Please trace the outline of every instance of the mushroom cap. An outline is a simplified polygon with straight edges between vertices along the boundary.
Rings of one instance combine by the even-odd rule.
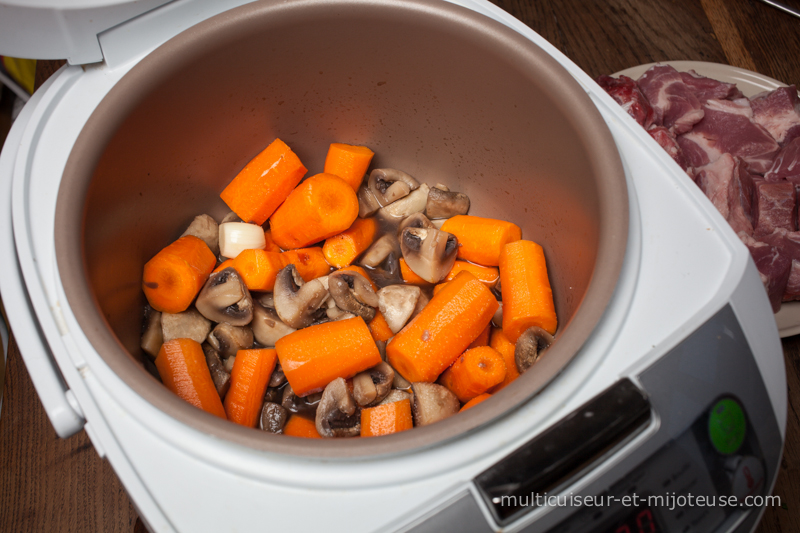
[[[357,192],[357,195],[359,207],[359,218],[365,218],[374,214],[381,206],[369,188],[367,182],[363,182],[360,186]]]
[[[398,226],[397,233],[397,238],[400,238],[403,230],[407,227],[418,228],[430,228],[437,229],[429,218],[419,211],[403,219]]]
[[[283,394],[281,400],[281,405],[291,413],[306,414],[315,414],[322,396],[321,392],[310,394],[304,397],[300,397],[295,394],[290,384],[288,382],[283,389]]]
[[[209,334],[206,341],[215,349],[219,352],[222,357],[226,359],[235,356],[238,350],[248,349],[253,345],[254,339],[252,329],[248,326],[235,326],[225,323],[218,323]]]
[[[259,419],[259,428],[267,432],[279,434],[283,432],[283,429],[288,418],[288,411],[280,405],[270,402],[265,402],[263,406]]]
[[[194,308],[190,308],[180,313],[162,313],[161,318],[161,322],[163,341],[164,342],[180,338],[189,338],[199,343],[203,343],[211,330],[213,324]]]
[[[230,386],[230,373],[226,370],[219,353],[211,346],[207,343],[203,343],[202,347],[210,373],[216,389],[221,399],[224,399]]]
[[[387,168],[385,169],[373,169],[369,176],[368,183],[368,187],[373,196],[381,206],[386,206],[408,195],[411,191],[416,189],[420,186],[419,182],[409,175],[401,171],[394,169]]]
[[[541,356],[541,355],[555,340],[553,336],[543,329],[537,326],[534,326],[529,328],[519,337],[515,346],[515,363],[519,372],[523,373],[535,363]]]
[[[413,395],[412,412],[415,426],[425,426],[441,420],[450,416],[458,412],[461,405],[455,394],[445,387],[436,383],[416,382],[411,385]]]
[[[219,224],[209,215],[203,214],[195,217],[181,236],[191,235],[199,238],[205,242],[215,256],[219,255],[220,250],[219,245]]]
[[[367,370],[356,375],[353,379],[353,395],[356,402],[361,406],[375,405],[388,395],[392,388],[395,375],[395,370],[387,363],[383,362]]]
[[[420,298],[421,290],[418,286],[397,284],[384,287],[378,291],[379,307],[389,327],[395,334],[403,328],[410,318],[416,307],[417,302]]]
[[[197,310],[206,318],[214,322],[220,323],[225,322],[233,326],[243,326],[249,324],[253,316],[253,302],[252,297],[243,280],[237,271],[230,266],[218,272],[211,274],[199,294],[195,303]]]
[[[470,207],[470,199],[466,194],[457,192],[447,191],[434,187],[429,190],[426,206],[426,214],[431,218],[449,218],[458,215],[466,215]]]
[[[140,344],[141,348],[153,359],[157,356],[163,343],[163,335],[161,323],[161,312],[154,310],[148,305],[145,309],[145,325]]]
[[[347,384],[344,378],[336,378],[325,387],[316,414],[315,423],[318,433],[324,437],[351,437],[360,435],[360,411],[355,401],[349,392]]]
[[[386,257],[383,262],[377,267],[370,270],[369,273],[370,279],[379,287],[384,287],[396,284],[402,284],[403,281],[398,257],[398,253],[393,250]]]
[[[276,310],[271,308],[265,307],[254,301],[254,312],[253,319],[250,324],[256,341],[265,347],[274,347],[277,340],[295,331],[295,329],[285,324],[280,318]]]
[[[328,285],[329,293],[338,308],[346,312],[362,317],[367,322],[371,321],[375,316],[379,301],[378,297],[368,280],[360,274],[352,271],[343,270],[334,272],[328,276]]]
[[[324,285],[317,279],[304,283],[293,264],[289,264],[278,272],[273,292],[276,313],[284,323],[292,328],[299,329],[311,325],[317,317],[318,312],[329,295]]]
[[[415,213],[424,211],[427,204],[427,199],[429,191],[429,187],[423,183],[418,189],[414,190],[407,196],[384,207],[379,210],[379,215],[396,219],[407,217]]]
[[[431,228],[419,228],[405,227],[401,234],[400,243],[403,257],[411,270],[429,283],[438,283],[444,279],[453,267],[458,251],[458,240],[456,236],[443,231]]]
[[[398,252],[400,248],[398,239],[393,235],[389,234],[385,234],[375,241],[364,253],[359,261],[361,265],[371,268],[376,268],[387,258],[390,253],[394,252]]]

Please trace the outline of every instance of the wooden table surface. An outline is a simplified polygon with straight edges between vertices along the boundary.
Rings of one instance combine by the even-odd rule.
[[[754,0],[501,0],[494,2],[530,26],[594,77],[640,64],[668,60],[697,60],[728,64],[758,72],[789,84],[800,84],[800,20]],[[15,344],[9,349],[0,431],[0,532],[80,531],[127,532],[138,530],[136,513],[117,477],[107,463],[99,459],[84,431],[66,440],[59,439],[47,420]],[[800,532],[800,487],[794,480],[800,464],[800,336],[783,340],[789,392],[789,404],[785,453],[774,494],[780,496],[784,506],[767,508],[759,533]],[[54,63],[39,62],[39,79],[51,74]],[[800,10],[800,0],[783,0],[787,4]]]

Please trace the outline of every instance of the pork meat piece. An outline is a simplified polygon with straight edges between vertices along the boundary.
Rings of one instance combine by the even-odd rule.
[[[780,308],[782,298],[788,283],[791,267],[791,260],[776,247],[740,232],[739,237],[749,250],[768,295],[773,312],[777,312]]]
[[[777,181],[788,180],[793,182],[797,185],[800,185],[800,137],[796,137],[784,147],[781,150],[777,155],[770,169],[766,172],[764,176],[767,181]]]
[[[751,101],[755,122],[764,127],[772,136],[775,140],[783,146],[795,138],[800,137],[800,101],[796,86],[792,85],[756,95]]]
[[[670,133],[668,129],[662,126],[652,126],[647,131],[670,156],[683,170],[692,175],[691,168],[687,159],[677,142],[675,136]]]
[[[686,72],[680,72],[683,81],[695,95],[700,103],[702,104],[711,99],[734,99],[743,97],[743,95],[734,83],[726,83],[699,75],[693,69]]]
[[[596,81],[636,122],[646,129],[650,127],[654,119],[654,113],[650,104],[636,83],[633,79],[623,75],[617,79],[606,75],[601,75]]]
[[[754,228],[754,235],[758,237],[770,234],[779,228],[791,231],[797,231],[797,213],[795,184],[787,181],[777,182],[768,182],[759,178],[755,183],[755,198],[753,214]]]
[[[691,131],[678,137],[678,143],[693,167],[700,167],[716,160],[723,152],[741,158],[750,165],[751,172],[763,175],[771,166],[780,146],[764,128],[753,121],[753,112],[747,99],[731,100],[709,100],[703,107],[705,113],[703,119],[695,125]]]
[[[732,157],[728,154],[724,154],[716,161],[696,170],[696,182],[703,192],[736,232],[743,232],[750,236],[754,233],[754,216],[755,184],[746,164],[741,159]]]
[[[731,181],[733,177],[735,162],[733,157],[728,154],[723,154],[713,162],[696,169],[696,182],[699,187],[706,196],[717,209],[723,217],[727,219],[729,214],[729,203],[728,199]]]
[[[704,112],[700,102],[692,90],[684,81],[680,73],[672,67],[667,65],[654,65],[637,80],[639,87],[651,105],[655,115],[654,124],[664,126],[675,135],[687,132],[703,118]]]
[[[790,270],[787,283],[782,299],[784,301],[800,300],[800,232],[790,232],[783,229],[778,229],[770,235],[762,236],[760,240],[778,249],[780,253],[788,258],[790,262]]]

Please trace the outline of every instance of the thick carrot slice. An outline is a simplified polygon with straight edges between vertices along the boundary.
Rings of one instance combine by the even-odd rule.
[[[515,344],[510,342],[504,333],[502,329],[492,327],[492,331],[490,337],[490,346],[496,350],[502,355],[506,365],[506,375],[503,381],[488,391],[493,394],[501,390],[516,379],[520,374],[516,366],[515,355]]]
[[[436,295],[429,302],[415,318],[388,343],[386,350],[388,361],[403,377],[412,382],[424,381],[433,382],[481,333],[491,320],[499,305],[491,291],[471,273],[463,270]]]
[[[413,428],[410,401],[408,398],[402,400],[364,409],[361,412],[361,437],[368,437],[391,434]]]
[[[348,378],[381,362],[380,353],[366,324],[361,316],[349,319],[315,325],[298,330],[277,340],[275,345],[283,371],[295,394],[301,396],[321,390],[335,378]]]
[[[178,313],[187,309],[202,288],[216,264],[216,258],[206,243],[196,236],[183,236],[163,249],[144,265],[143,274],[143,291],[151,307],[158,311],[169,313]]]
[[[490,334],[492,326],[490,322],[484,329],[481,333],[468,347],[469,349],[481,346],[485,346],[489,345]]]
[[[155,360],[155,364],[164,385],[174,393],[187,402],[209,413],[224,419],[227,418],[219,394],[216,389],[207,364],[205,355],[200,344],[192,339],[181,338],[165,342],[162,346]]]
[[[323,438],[317,431],[314,421],[295,414],[292,414],[289,418],[284,427],[283,434],[296,437],[309,438]]]
[[[433,295],[435,296],[446,286],[448,282],[445,281],[435,285],[433,288]]]
[[[307,179],[290,193],[283,204],[274,212],[270,219],[273,241],[285,250],[305,247],[337,234],[349,228],[358,216],[358,202],[355,191],[339,177],[329,174],[318,174]]]
[[[516,224],[505,221],[466,215],[457,215],[447,220],[440,229],[456,236],[459,242],[458,258],[482,265],[489,266],[499,266],[499,260],[502,249],[505,244],[521,239],[521,230]]]
[[[446,276],[445,281],[449,281],[455,277],[460,271],[465,270],[469,271],[490,288],[494,288],[497,284],[500,278],[500,275],[498,269],[493,267],[486,267],[465,261],[456,260],[450,272]]]
[[[241,251],[233,261],[233,266],[240,275],[248,289],[252,291],[269,291],[273,290],[276,278],[278,273],[283,267],[283,263],[281,259],[282,254],[256,249],[250,249]]]
[[[273,240],[271,230],[267,229],[265,232],[265,246],[264,250],[272,252],[280,252],[282,251],[278,245]]]
[[[541,246],[531,241],[521,240],[506,245],[501,255],[500,270],[502,281],[503,311],[503,330],[509,341],[515,343],[521,334],[532,326],[539,326],[552,335],[556,331],[557,321],[551,287],[549,281],[544,253]]]
[[[225,397],[224,406],[228,419],[236,423],[249,427],[255,427],[260,415],[268,382],[276,364],[277,354],[275,350],[270,348],[238,350],[231,373],[230,388]]]
[[[391,338],[394,334],[390,328],[384,317],[378,309],[373,319],[369,322],[368,326],[374,339],[380,341],[386,341]]]
[[[332,143],[329,148],[324,166],[324,172],[338,176],[348,183],[356,192],[363,180],[374,154],[368,147],[338,143]]]
[[[322,250],[328,262],[336,268],[341,268],[349,265],[363,252],[371,245],[373,241],[378,228],[376,218],[357,218],[349,228],[341,233],[328,238],[324,244]]]
[[[357,273],[361,275],[370,282],[372,287],[376,292],[379,290],[377,286],[371,279],[369,275],[365,269],[357,265],[349,265],[338,270],[345,271],[349,271]]]
[[[481,346],[466,351],[447,369],[440,375],[439,382],[455,394],[462,403],[468,401],[503,381],[506,372],[505,363],[501,354],[489,346]]]
[[[430,282],[422,278],[417,274],[411,270],[411,269],[407,264],[404,258],[400,258],[399,260],[401,275],[405,283],[420,286],[429,286]]]
[[[246,165],[221,193],[220,197],[243,221],[262,225],[272,214],[298,184],[307,171],[299,159],[281,139],[276,139]]]
[[[483,393],[473,398],[463,405],[459,412],[462,412],[473,407],[491,397],[492,395],[488,393]]]
[[[325,257],[321,248],[317,247],[309,247],[300,249],[287,251],[280,254],[283,267],[293,264],[296,268],[299,275],[307,282],[330,273],[331,267]]]
[[[233,259],[228,259],[224,261],[219,265],[219,266],[214,269],[212,273],[216,273],[229,267],[233,267]]]

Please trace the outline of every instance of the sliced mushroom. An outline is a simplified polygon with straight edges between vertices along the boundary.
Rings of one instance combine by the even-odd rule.
[[[281,320],[287,325],[293,328],[298,329],[311,325],[317,317],[317,313],[327,298],[329,293],[317,278],[305,284],[293,264],[289,264],[278,273],[273,291],[276,311]]]
[[[415,213],[402,220],[398,227],[397,234],[397,238],[400,239],[402,232],[406,227],[419,228],[432,228],[436,229],[430,219],[420,212],[421,213]]]
[[[161,318],[163,341],[166,342],[180,338],[188,338],[194,340],[199,343],[203,343],[211,330],[212,323],[201,314],[194,308],[191,307],[185,311],[178,313],[162,313]]]
[[[394,369],[387,363],[383,362],[367,370],[356,375],[353,379],[353,395],[356,402],[361,406],[373,405],[381,401],[391,391],[395,373]]]
[[[386,257],[382,264],[375,268],[369,271],[370,279],[379,287],[385,287],[389,285],[402,284],[403,282],[397,251],[391,251]]]
[[[466,194],[444,190],[434,187],[429,190],[426,206],[426,213],[428,217],[432,219],[449,218],[458,215],[466,215],[470,207],[470,199]]]
[[[349,391],[345,379],[337,378],[328,384],[325,388],[318,406],[315,419],[316,428],[319,434],[324,437],[349,437],[358,436],[360,432],[360,411]]]
[[[427,197],[429,192],[429,188],[426,184],[422,184],[418,189],[413,191],[407,196],[391,204],[381,208],[382,209],[378,212],[384,216],[396,219],[399,218],[404,218],[416,213],[424,211],[427,204]]]
[[[268,387],[265,393],[264,400],[266,402],[278,403],[279,405],[282,401],[283,393],[283,387]]]
[[[208,343],[219,352],[223,358],[228,358],[236,355],[237,350],[248,349],[253,345],[254,339],[252,329],[247,326],[235,326],[225,323],[221,323],[216,325],[207,338]]]
[[[402,376],[399,372],[395,371],[393,383],[393,388],[405,391],[410,391],[411,387],[411,383]]]
[[[288,412],[280,405],[270,402],[265,402],[263,406],[259,419],[259,428],[270,433],[281,434],[288,418]]]
[[[502,301],[498,302],[499,306],[497,310],[494,314],[491,321],[493,326],[498,328],[502,328],[503,314],[503,306]]]
[[[353,271],[341,270],[328,275],[328,286],[330,295],[339,309],[361,317],[367,322],[371,321],[375,316],[379,301],[378,296],[372,288],[370,281],[360,274]]]
[[[235,362],[236,356],[234,355],[223,359],[223,363],[225,370],[229,373],[231,373]]]
[[[199,238],[205,242],[214,254],[215,256],[219,255],[219,232],[218,223],[210,215],[204,214],[195,217],[186,230],[181,236],[191,235]]]
[[[400,243],[404,260],[412,271],[430,283],[438,283],[444,279],[452,268],[455,262],[458,250],[458,240],[453,234],[430,228],[405,228],[401,234]]]
[[[412,394],[408,392],[401,390],[393,389],[384,399],[380,401],[378,405],[382,405],[396,402],[401,401],[407,399],[412,400]]]
[[[380,353],[382,361],[386,361],[386,342],[384,341],[379,340],[375,339],[375,343]]]
[[[230,372],[226,370],[219,353],[211,346],[207,343],[203,343],[202,347],[204,352],[207,364],[215,387],[221,399],[224,399],[230,386]]]
[[[202,315],[213,322],[227,323],[233,326],[244,326],[250,323],[253,317],[253,300],[243,280],[237,271],[230,266],[218,272],[211,274],[199,294],[196,301],[195,306]]]
[[[254,337],[257,342],[265,347],[271,348],[275,346],[275,342],[281,338],[297,330],[285,324],[278,315],[275,309],[264,307],[258,303],[254,302],[254,314],[253,319],[250,325],[252,329]]]
[[[363,255],[359,261],[361,265],[371,268],[376,268],[386,259],[388,255],[394,251],[399,251],[399,243],[396,237],[389,234],[385,234],[374,242]]]
[[[329,321],[334,321],[343,320],[351,318],[355,318],[357,315],[341,309],[333,302],[333,305],[328,307],[326,312],[326,316]]]
[[[163,343],[163,337],[161,323],[161,312],[154,310],[148,305],[145,310],[145,323],[144,330],[141,339],[140,346],[147,354],[153,358],[157,356]]]
[[[543,329],[537,326],[533,326],[525,331],[518,339],[515,348],[515,362],[519,372],[523,373],[535,363],[541,355],[554,341],[554,337]]]
[[[280,364],[278,363],[272,373],[268,382],[268,388],[277,388],[286,383],[286,378],[284,373]]]
[[[421,290],[419,298],[411,315],[409,321],[414,319],[424,308],[430,301],[430,299],[426,291]]]
[[[420,186],[419,182],[409,175],[401,171],[394,169],[375,169],[369,174],[368,185],[370,191],[381,206],[387,206],[400,199],[407,196],[411,191],[416,189]]]
[[[455,394],[445,387],[434,383],[420,382],[416,382],[411,385],[413,395],[412,412],[415,426],[423,426],[428,425],[446,418],[458,412],[460,408],[460,403]]]
[[[361,218],[365,218],[373,215],[381,206],[380,204],[371,191],[367,182],[361,184],[357,192],[358,203],[359,207],[359,212],[358,216]]]
[[[268,292],[266,293],[262,293],[258,296],[257,300],[259,304],[260,304],[264,307],[274,309],[275,307],[274,301],[274,297],[272,292]]]
[[[432,225],[437,229],[441,229],[445,223],[449,219],[435,219],[431,221]]]
[[[379,301],[379,308],[392,332],[396,334],[404,327],[414,310],[421,293],[421,288],[411,285],[390,285],[379,290],[377,294]]]
[[[322,397],[322,393],[316,393],[310,394],[304,397],[300,397],[295,394],[290,384],[287,384],[283,390],[283,395],[281,401],[282,406],[292,413],[304,414],[307,416],[312,415],[316,412],[319,403]]]

